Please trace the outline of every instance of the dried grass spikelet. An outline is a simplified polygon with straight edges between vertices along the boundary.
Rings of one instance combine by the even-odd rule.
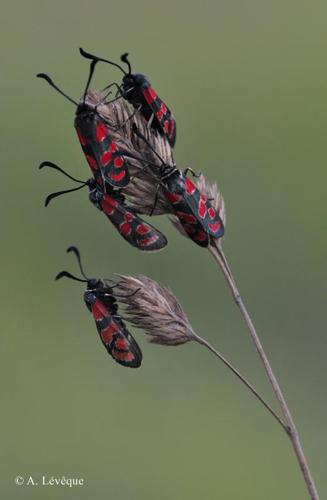
[[[199,177],[196,179],[195,183],[200,192],[206,196],[210,202],[212,206],[216,211],[222,220],[225,228],[226,226],[226,212],[224,199],[222,194],[220,191],[216,182],[212,183],[209,182],[201,172]],[[187,238],[189,237],[184,230],[182,225],[177,217],[171,217],[170,220],[173,225],[181,234]]]
[[[160,285],[155,281],[143,275],[139,275],[135,277],[127,276],[120,276],[115,284],[116,288],[114,293],[117,300],[125,306],[125,319],[131,322],[135,327],[143,329],[150,337],[150,342],[161,345],[174,346],[184,344],[190,341],[195,341],[209,350],[235,374],[239,379],[256,397],[278,421],[285,428],[283,422],[271,407],[260,395],[248,380],[218,351],[206,340],[195,333],[190,325],[186,316],[176,298],[171,291]]]
[[[146,144],[133,133],[134,124],[145,137],[164,162],[168,164],[173,164],[172,150],[167,140],[156,131],[147,127],[147,123],[143,116],[137,111],[133,116],[133,111],[125,100],[122,98],[110,103],[103,102],[104,94],[100,91],[88,91],[86,101],[90,105],[96,106],[99,114],[105,121],[112,136],[114,141],[123,149],[133,156],[146,160],[154,166],[147,165],[143,162],[125,156],[125,160],[128,166],[131,178],[130,183],[123,189],[123,193],[136,211],[141,214],[150,214],[155,201],[157,186],[159,181],[158,174],[158,169],[161,163],[154,153],[148,148]],[[157,203],[152,215],[168,214],[173,212],[171,206],[163,195],[159,190]]]
[[[128,276],[119,276],[120,279],[116,282],[115,294],[118,300],[125,305],[125,312],[124,317],[136,327],[144,330],[150,337],[150,342],[158,344],[172,346],[184,344],[189,341],[196,340],[196,336],[182,308],[173,293],[153,280],[143,275],[137,275],[136,277]]]
[[[153,211],[153,215],[169,214],[174,215],[173,207],[164,196],[161,189],[157,190],[159,181],[158,170],[161,164],[159,159],[151,150],[132,130],[135,124],[139,131],[147,140],[166,165],[174,165],[174,160],[172,150],[167,140],[155,130],[148,127],[147,122],[139,112],[133,112],[127,102],[123,98],[110,102],[104,102],[104,94],[100,91],[89,91],[85,101],[92,106],[96,106],[97,111],[106,123],[114,141],[123,149],[132,156],[150,162],[151,166],[142,161],[125,156],[125,160],[128,166],[131,177],[131,182],[121,190],[137,213],[148,215]],[[199,190],[209,199],[211,204],[218,212],[225,226],[225,209],[224,200],[218,188],[216,183],[210,184],[202,174],[195,182]],[[171,221],[178,231],[185,236],[188,237],[184,231],[183,227],[177,218],[173,217]],[[155,204],[156,195],[157,199]]]

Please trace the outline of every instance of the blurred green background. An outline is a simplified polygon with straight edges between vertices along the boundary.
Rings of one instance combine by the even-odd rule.
[[[2,170],[1,195],[2,333],[1,490],[3,499],[72,499],[107,498],[115,500],[179,499],[305,500],[308,496],[288,441],[274,421],[236,379],[210,353],[194,343],[174,349],[149,345],[141,331],[135,333],[145,356],[141,370],[126,370],[113,362],[100,343],[92,319],[82,301],[83,286],[69,281],[53,282],[54,275],[64,268],[76,272],[76,262],[64,251],[69,244],[79,245],[88,274],[107,277],[114,273],[143,273],[171,287],[181,302],[195,330],[228,356],[274,405],[272,394],[241,318],[224,281],[207,252],[178,235],[164,217],[154,221],[169,237],[169,248],[152,256],[139,253],[127,244],[100,213],[91,206],[84,191],[58,199],[46,210],[42,200],[50,192],[71,187],[71,183],[58,173],[36,169],[42,160],[52,160],[82,179],[90,174],[73,129],[74,108],[34,75],[39,71],[48,72],[71,97],[80,98],[89,66],[78,54],[78,46],[117,61],[122,52],[129,51],[134,70],[148,74],[154,87],[174,111],[178,124],[176,158],[180,166],[192,166],[220,184],[227,206],[226,250],[240,288],[292,408],[322,499],[327,497],[326,370],[326,143],[327,104],[326,31],[327,2],[323,1],[171,1],[160,2],[60,1],[3,2],[1,5],[1,146]],[[14,486],[14,476],[83,477],[86,485],[81,488]],[[93,84],[96,89],[122,76],[114,68],[100,66]]]

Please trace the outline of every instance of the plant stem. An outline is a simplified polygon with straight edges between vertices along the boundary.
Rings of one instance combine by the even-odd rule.
[[[252,385],[232,364],[219,352],[207,341],[193,332],[196,341],[202,345],[206,347],[220,359],[242,382],[255,396],[265,407],[273,416],[283,428],[288,433],[288,428],[280,417],[255,389]]]
[[[276,378],[250,316],[244,304],[221,246],[217,240],[214,240],[216,247],[210,246],[209,250],[214,259],[221,269],[230,288],[235,302],[239,308],[247,326],[265,370],[286,421],[287,425],[285,429],[290,439],[309,493],[311,500],[319,500],[319,496],[305,456],[302,447],[297,429],[283,393]]]

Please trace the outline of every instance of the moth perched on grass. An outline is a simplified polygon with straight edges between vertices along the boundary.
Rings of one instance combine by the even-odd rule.
[[[113,358],[118,363],[126,367],[135,368],[140,367],[142,360],[142,353],[137,343],[127,329],[125,324],[118,312],[117,299],[113,291],[113,287],[107,281],[102,279],[88,278],[85,274],[82,265],[79,250],[74,246],[67,248],[67,252],[73,252],[77,258],[80,270],[83,278],[79,278],[66,271],[62,271],[56,276],[56,280],[66,277],[87,284],[84,294],[84,300],[87,307],[92,314],[101,340],[107,351]],[[132,292],[137,294],[137,291]]]
[[[176,140],[176,122],[174,116],[170,110],[157,94],[153,88],[145,75],[141,74],[132,73],[131,65],[128,59],[128,54],[126,53],[121,56],[121,61],[127,65],[128,71],[127,73],[123,67],[116,63],[103,58],[98,57],[88,53],[82,49],[80,49],[81,56],[96,62],[100,61],[105,62],[119,68],[124,75],[121,86],[117,85],[119,94],[131,104],[145,119],[149,127],[159,131],[168,141],[171,147],[174,147]]]
[[[45,79],[53,88],[76,106],[76,111],[74,123],[78,138],[88,163],[95,178],[98,184],[104,187],[105,183],[117,187],[121,187],[125,186],[129,183],[130,177],[124,154],[126,152],[119,146],[110,132],[105,121],[99,113],[97,108],[106,100],[107,95],[105,93],[98,102],[94,103],[90,102],[88,98],[88,90],[95,69],[96,61],[92,61],[86,86],[82,99],[79,103],[74,100],[62,91],[52,80],[49,76],[44,73],[39,73],[37,77]]]
[[[153,206],[150,213],[151,216],[156,206],[159,189],[162,191],[163,195],[171,206],[174,214],[177,217],[185,232],[194,242],[203,247],[208,247],[211,238],[218,239],[224,235],[224,226],[219,214],[204,193],[200,191],[187,175],[190,170],[197,177],[198,177],[189,167],[183,171],[178,169],[175,164],[167,164],[161,157],[142,133],[141,134],[135,125],[132,130],[145,144],[150,149],[160,162],[156,169],[152,168],[152,172],[158,181],[154,180],[155,189],[154,194]],[[145,166],[149,162],[145,159]]]
[[[76,188],[55,192],[48,195],[44,203],[47,207],[51,200],[61,195],[79,190],[87,186],[89,189],[89,198],[93,205],[103,212],[124,239],[135,248],[144,251],[153,251],[163,249],[167,244],[167,240],[165,236],[153,226],[142,219],[136,214],[135,210],[126,204],[124,195],[117,190],[114,190],[109,184],[104,191],[97,183],[93,177],[84,182],[75,178],[70,175],[57,165],[48,161],[43,161],[39,167],[41,169],[48,167],[59,171],[72,180],[80,184],[80,186]]]

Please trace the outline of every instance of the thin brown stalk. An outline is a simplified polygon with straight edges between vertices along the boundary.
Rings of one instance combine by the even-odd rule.
[[[272,415],[284,429],[287,433],[287,427],[283,421],[277,413],[273,409],[260,395],[252,385],[232,364],[219,352],[207,341],[193,332],[196,341],[207,348],[225,364],[239,379],[255,396]]]
[[[230,267],[219,242],[215,240],[214,245],[210,245],[209,250],[216,262],[222,270],[235,302],[239,308],[247,326],[265,370],[286,421],[287,425],[285,429],[290,439],[309,493],[312,500],[319,500],[319,496],[306,458],[302,447],[297,429],[285,398],[257,333],[251,318],[245,306],[232,274]]]
[[[184,344],[191,341],[195,341],[208,349],[226,365],[238,378],[255,396],[274,417],[283,428],[287,431],[287,427],[281,418],[256,390],[248,380],[219,352],[206,340],[195,333],[186,315],[174,294],[167,288],[161,285],[157,282],[143,275],[139,275],[135,277],[129,276],[120,276],[119,280],[115,282],[116,290],[116,297],[124,306],[124,315],[125,319],[133,324],[136,328],[140,328],[149,336],[150,342],[157,344],[168,346],[175,346]]]

